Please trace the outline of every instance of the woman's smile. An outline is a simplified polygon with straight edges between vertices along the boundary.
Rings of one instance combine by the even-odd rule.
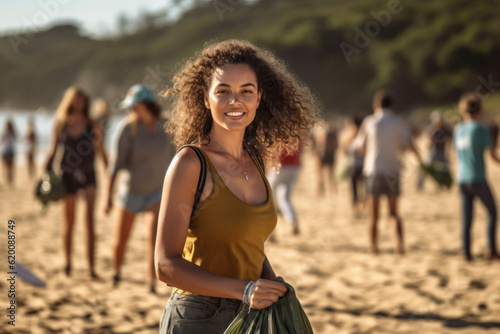
[[[215,70],[210,88],[205,97],[205,105],[211,112],[215,127],[219,127],[231,131],[243,131],[253,121],[260,101],[261,93],[258,88],[257,79],[254,71],[247,64],[226,64]]]
[[[224,114],[232,120],[239,120],[243,118],[246,114],[247,113],[241,110],[234,110],[234,109]]]

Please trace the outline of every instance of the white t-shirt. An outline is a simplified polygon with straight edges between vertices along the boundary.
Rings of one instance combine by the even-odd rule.
[[[359,148],[365,146],[365,157],[363,171],[363,175],[368,176],[392,173],[399,173],[400,168],[399,153],[407,147],[411,145],[411,138],[410,133],[406,125],[394,115],[393,111],[386,109],[380,111],[366,117],[361,126],[355,141],[355,146]]]

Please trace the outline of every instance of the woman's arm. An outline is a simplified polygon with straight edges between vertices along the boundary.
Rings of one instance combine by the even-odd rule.
[[[116,178],[116,173],[112,173],[114,174],[109,175],[107,187],[106,200],[104,208],[104,213],[107,214],[110,212],[113,206],[112,197],[114,185]]]
[[[496,146],[491,146],[489,149],[491,158],[495,161],[495,162],[500,163],[500,159],[496,152],[495,147]]]
[[[93,127],[94,141],[93,143],[95,151],[100,155],[104,164],[104,167],[107,168],[108,166],[108,161],[104,148],[104,138],[103,133],[98,123],[94,122],[93,123]]]
[[[58,141],[58,138],[62,128],[62,125],[57,119],[52,129],[49,147],[48,155],[47,160],[45,166],[45,170],[47,171],[52,170],[52,164],[56,153]]]
[[[161,205],[159,214],[158,231],[155,250],[155,265],[158,278],[162,281],[178,288],[197,294],[225,298],[242,299],[245,288],[249,282],[216,275],[186,260],[182,256],[190,220],[191,212],[201,167],[197,156],[191,149],[184,149],[173,160],[165,176]],[[284,295],[286,289],[283,284],[263,279],[258,279],[250,299],[252,308],[264,308],[271,305]]]
[[[261,278],[275,281],[279,281],[284,282],[284,279],[280,276],[276,276],[276,275],[266,255],[264,262],[263,263],[263,268]]]
[[[113,142],[111,163],[108,169],[109,173],[109,177],[106,189],[107,189],[105,200],[104,213],[108,214],[111,210],[113,206],[112,198],[115,181],[119,170],[128,167],[130,159],[131,144],[129,122],[125,118],[119,125],[116,133],[118,137]]]

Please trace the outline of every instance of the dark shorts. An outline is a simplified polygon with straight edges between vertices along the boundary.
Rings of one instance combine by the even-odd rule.
[[[362,179],[363,177],[363,166],[350,166],[348,169],[348,175],[352,178],[357,180],[358,179]]]
[[[325,155],[321,157],[321,163],[322,165],[333,166],[335,163],[335,154],[333,153],[329,154],[325,154]]]
[[[62,172],[62,181],[64,185],[66,194],[75,194],[79,189],[83,189],[90,186],[96,186],[96,178],[94,170],[84,172],[80,170],[76,170],[71,172]]]
[[[178,292],[173,293],[166,306],[159,324],[160,334],[222,334],[236,317],[240,310],[242,305],[241,301],[233,299],[210,297],[191,294],[184,294]]]
[[[378,197],[384,195],[391,197],[395,197],[400,195],[400,185],[399,174],[395,173],[388,173],[384,174],[379,174],[375,175],[367,176],[365,180],[366,186],[366,191],[367,195]]]
[[[2,153],[2,159],[5,161],[12,161],[14,159],[14,155],[15,155],[14,151],[8,150],[10,151],[6,151]]]

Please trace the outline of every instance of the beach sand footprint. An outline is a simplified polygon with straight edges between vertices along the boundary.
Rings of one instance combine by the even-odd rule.
[[[471,280],[469,283],[469,289],[472,289],[483,290],[487,288],[487,284],[484,281],[480,280]]]

